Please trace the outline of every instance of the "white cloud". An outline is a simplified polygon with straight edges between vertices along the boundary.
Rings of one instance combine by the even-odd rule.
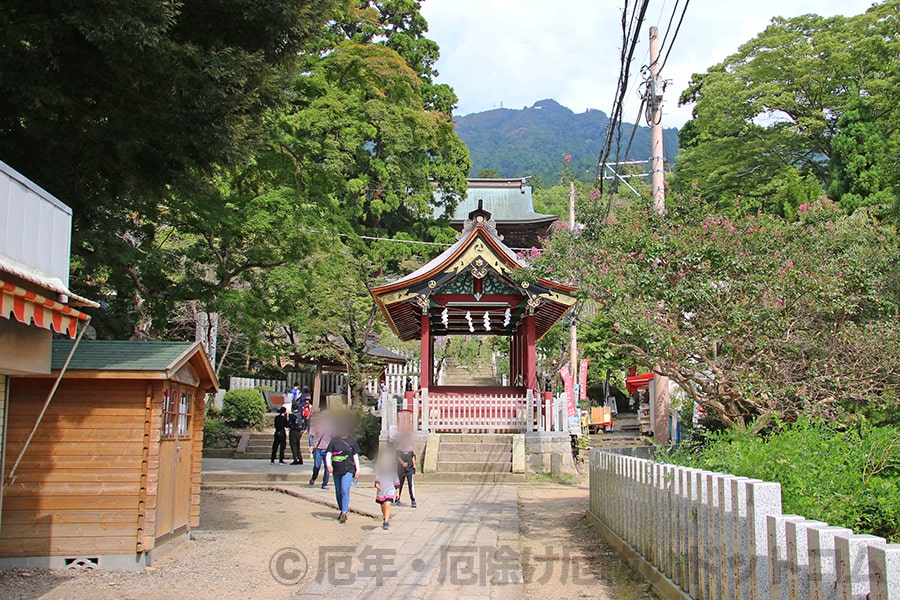
[[[592,107],[610,113],[619,66],[621,2],[609,0],[571,0],[567,2],[540,0],[424,0],[422,11],[430,25],[430,37],[440,44],[442,55],[437,67],[441,74],[439,81],[452,85],[460,99],[458,115],[501,107],[520,108],[551,97],[578,113]],[[824,15],[863,13],[873,2],[869,0],[756,0],[752,3],[718,0],[692,0],[663,75],[672,81],[665,101],[665,125],[679,126],[690,117],[690,107],[677,107],[677,99],[693,73],[702,72],[737,50],[738,46],[764,29],[773,16],[790,17],[812,12]],[[647,28],[643,30],[632,67],[631,103],[625,110],[626,121],[634,118],[638,105],[635,89],[640,67],[648,62]],[[647,25],[658,25],[662,36],[675,0],[652,0],[647,15]]]

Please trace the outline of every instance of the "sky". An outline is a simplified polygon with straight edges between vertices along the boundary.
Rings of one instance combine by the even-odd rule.
[[[621,38],[621,0],[422,0],[422,12],[429,24],[429,37],[440,45],[439,82],[451,85],[459,97],[457,116],[502,107],[520,109],[550,97],[579,114],[592,107],[610,114],[618,75]],[[677,39],[671,45],[671,53],[661,77],[672,80],[664,96],[663,125],[679,127],[691,117],[691,106],[677,107],[677,100],[693,73],[701,73],[736,51],[739,46],[763,30],[774,16],[791,17],[809,13],[849,16],[862,13],[873,4],[873,0],[691,0]],[[649,63],[648,31],[650,25],[657,25],[663,37],[676,0],[651,0],[635,56],[624,119],[632,123],[640,105],[636,90],[641,66]]]

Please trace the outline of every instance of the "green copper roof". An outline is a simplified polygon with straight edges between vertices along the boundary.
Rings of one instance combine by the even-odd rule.
[[[498,223],[505,222],[551,222],[557,220],[556,215],[548,215],[534,212],[532,188],[524,178],[513,179],[469,179],[467,193],[457,206],[451,218],[452,221],[464,221],[470,212],[477,208],[479,200],[483,200],[483,209],[491,213],[491,218]]]
[[[81,340],[69,366],[69,370],[142,371],[154,372],[165,371],[194,345],[189,342],[131,341]],[[52,342],[52,370],[61,369],[74,341],[59,339]]]

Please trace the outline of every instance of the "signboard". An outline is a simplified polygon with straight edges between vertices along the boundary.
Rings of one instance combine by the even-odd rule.
[[[560,376],[563,380],[567,403],[567,416],[572,417],[577,415],[577,409],[575,399],[575,391],[573,378],[567,363],[560,371]]]
[[[588,374],[589,359],[582,359],[580,366],[580,400],[587,400]]]

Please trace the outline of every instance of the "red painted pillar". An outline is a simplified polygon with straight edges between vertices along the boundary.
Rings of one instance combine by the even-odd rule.
[[[510,350],[512,365],[510,382],[513,387],[519,384],[517,382],[521,374],[521,351],[520,336],[517,331],[511,338],[511,350]]]
[[[424,313],[421,317],[421,340],[420,388],[427,389],[431,387],[432,370],[433,370],[431,334],[430,321],[430,316]]]
[[[526,389],[536,389],[536,342],[535,319],[533,315],[526,315],[524,322],[524,348],[525,352],[524,377],[524,381]]]

